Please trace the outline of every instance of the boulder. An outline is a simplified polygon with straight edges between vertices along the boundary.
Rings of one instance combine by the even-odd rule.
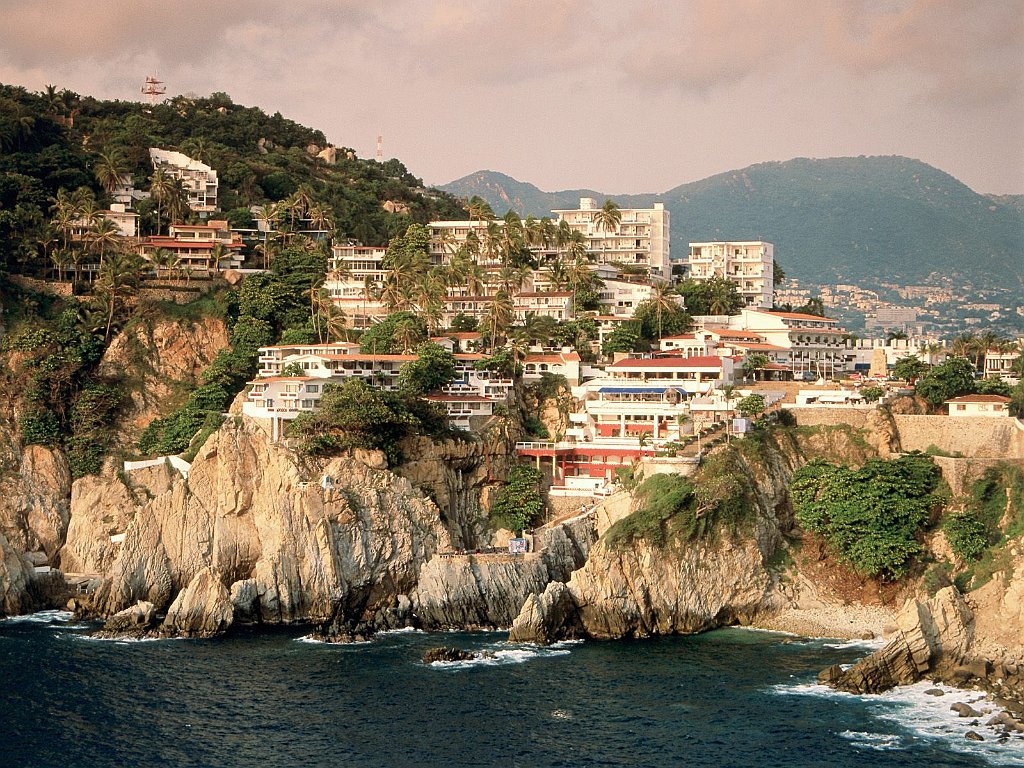
[[[972,614],[955,587],[946,587],[929,600],[908,600],[896,621],[896,628],[885,646],[853,666],[829,684],[838,689],[854,693],[881,693],[895,686],[916,682],[925,672],[941,663],[948,665],[962,659],[969,645]]]
[[[844,672],[840,664],[833,664],[833,665],[819,672],[817,676],[817,681],[819,684],[830,685],[840,678]]]
[[[980,717],[982,713],[976,710],[966,703],[960,702],[953,704],[950,708],[950,710],[956,712],[960,718],[976,717]]]
[[[113,615],[106,621],[103,628],[99,634],[101,636],[142,635],[147,634],[153,626],[155,617],[155,606],[151,602],[139,601],[135,604]]]
[[[979,742],[984,741],[984,738],[973,730],[965,732],[965,739]]]
[[[579,610],[567,585],[561,582],[552,582],[542,593],[529,596],[514,621],[508,639],[513,642],[527,642],[545,645],[566,638],[581,637],[585,635],[579,619]]]
[[[163,635],[187,637],[210,637],[224,633],[233,623],[233,607],[230,594],[214,569],[207,567],[199,571],[186,588],[180,592],[170,607],[160,630]]]

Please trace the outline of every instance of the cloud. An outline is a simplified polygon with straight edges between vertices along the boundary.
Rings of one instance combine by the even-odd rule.
[[[683,10],[661,4],[651,7],[653,36],[635,40],[623,61],[624,74],[652,87],[705,95],[748,79],[793,76],[792,64],[800,58],[816,63],[809,68],[811,85],[830,69],[858,78],[890,77],[895,73],[922,83],[930,97],[948,101],[1021,97],[1024,57],[1024,1],[980,2],[974,0],[850,0],[843,2],[806,2],[802,0],[730,0],[696,0]]]

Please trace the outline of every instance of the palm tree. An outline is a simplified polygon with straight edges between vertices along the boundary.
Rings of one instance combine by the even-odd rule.
[[[116,311],[136,289],[141,268],[141,264],[137,255],[131,254],[114,253],[101,264],[95,288],[96,294],[102,298],[106,306],[106,315],[105,340],[109,341],[111,329]]]
[[[662,336],[662,324],[663,312],[671,312],[678,308],[678,303],[675,297],[678,295],[675,289],[667,282],[658,282],[653,287],[649,300],[656,313],[658,326],[658,339],[661,340]]]
[[[173,193],[173,183],[174,179],[165,172],[163,168],[156,168],[150,178],[150,195],[157,203],[157,233],[159,236],[162,225],[162,215],[163,205]]]
[[[598,229],[602,230],[608,233],[616,230],[621,223],[622,215],[620,208],[613,200],[607,199],[602,208],[598,210],[594,217],[594,223]]]
[[[277,234],[267,233],[263,241],[255,246],[254,250],[262,256],[264,269],[269,269],[280,249],[280,242]]]
[[[476,220],[482,224],[485,220],[490,221],[494,219],[495,215],[490,205],[484,200],[477,196],[472,196],[466,201],[465,208],[471,220]]]
[[[163,277],[166,277],[174,271],[178,265],[179,261],[177,254],[165,248],[155,248],[149,255],[149,260],[155,269],[157,278],[161,278],[161,270],[165,271]]]
[[[709,284],[710,289],[709,294],[709,313],[712,315],[721,315],[728,314],[733,305],[733,289],[728,280],[716,280]]]
[[[101,267],[108,250],[121,248],[122,240],[120,229],[109,219],[101,218],[88,231],[87,236],[91,249],[99,254]]]
[[[307,211],[307,216],[309,220],[311,229],[319,231],[331,231],[334,227],[334,222],[332,214],[328,208],[318,203],[311,204]]]
[[[123,157],[115,148],[108,151],[100,152],[98,161],[95,166],[94,171],[97,180],[109,196],[111,195],[120,183],[122,178],[127,172],[127,167]]]
[[[57,280],[63,280],[67,267],[71,265],[71,253],[66,249],[57,249],[50,254],[50,258],[57,272]]]
[[[48,114],[55,115],[64,111],[67,107],[62,93],[58,92],[56,85],[47,84],[42,95]]]
[[[320,343],[330,342],[332,337],[338,340],[343,339],[345,328],[345,317],[343,312],[334,304],[326,290],[313,284],[310,289],[310,304],[312,325]]]
[[[417,329],[415,319],[410,317],[403,317],[396,324],[394,334],[394,340],[400,347],[404,354],[408,354],[415,346],[419,338],[419,330]]]
[[[188,198],[188,194],[181,180],[176,178],[172,178],[169,192],[166,198],[168,214],[172,224],[178,224],[183,223],[186,216],[186,212],[190,210]]]
[[[484,322],[490,331],[490,342],[492,350],[496,345],[499,335],[503,335],[511,325],[514,315],[514,303],[512,297],[507,291],[500,289],[493,297],[484,316]]]

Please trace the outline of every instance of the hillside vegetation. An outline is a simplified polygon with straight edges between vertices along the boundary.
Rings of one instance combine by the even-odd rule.
[[[671,214],[673,255],[681,259],[691,241],[761,239],[775,243],[777,258],[791,276],[817,281],[880,279],[911,284],[937,272],[963,285],[1005,285],[1008,279],[1024,287],[1024,211],[1014,196],[994,197],[976,193],[950,175],[917,160],[894,156],[795,160],[759,164],[679,186],[657,195],[613,195],[621,207],[649,206],[655,200],[663,201]],[[478,172],[441,188],[458,196],[478,195],[488,201],[498,214],[511,207],[521,214],[547,215],[553,206],[576,207],[580,194],[603,199],[605,194],[585,190],[545,193],[530,185],[490,172]]]
[[[45,263],[46,224],[58,191],[89,187],[103,201],[102,167],[116,159],[118,168],[132,175],[138,188],[148,190],[151,171],[149,147],[179,150],[216,168],[220,182],[219,207],[236,226],[250,224],[249,206],[284,200],[301,188],[328,213],[338,236],[354,238],[371,245],[382,245],[413,223],[464,215],[452,197],[424,187],[397,159],[382,163],[360,159],[350,149],[338,147],[334,164],[316,155],[329,145],[323,133],[257,108],[234,104],[227,94],[219,93],[204,98],[177,96],[151,107],[136,102],[106,101],[50,88],[40,94],[0,83],[0,268],[20,271],[34,259]],[[139,205],[146,234],[147,203]]]

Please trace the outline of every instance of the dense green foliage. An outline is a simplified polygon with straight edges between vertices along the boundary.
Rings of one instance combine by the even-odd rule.
[[[365,331],[359,338],[361,351],[365,354],[396,354],[405,353],[415,348],[427,339],[427,327],[423,319],[412,311],[399,311],[391,314]]]
[[[946,400],[959,396],[969,394],[975,391],[975,365],[964,357],[951,357],[932,368],[916,382],[915,391],[921,397],[934,409],[941,408]]]
[[[626,353],[640,350],[647,345],[641,341],[641,335],[635,323],[631,322],[624,322],[608,334],[602,346],[602,353],[608,357],[616,353]]]
[[[517,533],[539,521],[543,512],[543,501],[540,490],[541,473],[533,467],[526,465],[516,465],[511,470],[505,483],[498,492],[490,511],[492,518],[500,525]]]
[[[679,291],[684,298],[687,311],[693,315],[730,315],[737,314],[747,304],[739,293],[737,284],[729,279],[716,277],[706,281],[684,280],[679,287]]]
[[[149,148],[177,149],[216,168],[221,183],[219,205],[236,225],[252,224],[246,207],[279,201],[301,189],[308,190],[311,200],[327,210],[339,235],[383,246],[391,236],[404,232],[410,223],[455,218],[464,214],[452,196],[426,189],[397,159],[381,163],[357,158],[351,150],[338,147],[336,163],[330,164],[306,149],[327,147],[326,136],[276,114],[268,115],[258,108],[237,105],[223,92],[204,98],[176,96],[152,107],[135,102],[103,101],[65,91],[36,94],[16,86],[0,85],[0,270],[33,271],[49,266],[38,252],[52,198],[62,188],[70,191],[84,186],[103,196],[99,180],[105,158],[117,158],[119,169],[133,176],[137,185],[146,189],[151,172]],[[154,231],[154,207],[149,200],[139,205],[144,232]],[[398,212],[390,213],[381,206],[390,200]]]
[[[869,386],[871,387],[866,387],[860,390],[860,393],[864,400],[869,403],[878,401],[882,397],[885,395],[885,390],[879,386]]]
[[[20,313],[7,317],[13,328],[0,347],[9,365],[0,369],[5,387],[19,396],[19,430],[24,443],[66,449],[73,477],[100,471],[103,458],[112,446],[111,427],[124,401],[118,380],[99,376],[96,369],[103,351],[103,318],[86,304],[73,300],[61,300],[24,291],[0,280],[3,296],[17,304]]]
[[[897,360],[894,365],[892,372],[892,376],[897,379],[908,381],[914,380],[924,375],[928,370],[928,365],[918,357],[913,355],[908,355]]]
[[[736,408],[741,415],[749,418],[756,416],[762,412],[766,406],[766,402],[763,395],[757,393],[753,393],[738,401]]]
[[[455,376],[455,357],[438,344],[431,342],[423,342],[416,350],[417,359],[404,364],[399,372],[398,383],[402,392],[413,397],[425,395],[449,383]]]
[[[988,545],[988,539],[985,526],[974,514],[965,511],[948,515],[943,522],[942,529],[954,553],[963,560],[968,561],[976,560],[981,557]]]
[[[393,466],[401,461],[400,441],[406,436],[417,433],[440,436],[447,428],[447,418],[442,408],[420,399],[377,389],[362,379],[353,377],[338,384],[325,385],[319,408],[315,413],[303,412],[289,425],[288,434],[300,439],[302,451],[310,455],[329,456],[350,448],[382,450]]]
[[[673,474],[657,474],[646,479],[636,487],[635,494],[642,504],[638,509],[612,526],[605,535],[608,546],[620,547],[640,538],[657,547],[664,547],[675,541],[690,541],[713,537],[724,527],[734,533],[755,511],[753,487],[743,464],[740,450],[734,444],[711,454],[693,479]],[[629,482],[631,477],[624,474],[620,480]]]
[[[790,488],[797,519],[806,530],[819,534],[839,558],[866,575],[896,580],[907,572],[911,558],[922,550],[917,536],[937,499],[935,493],[941,475],[930,458],[916,453],[890,461],[871,459],[858,469],[835,465],[819,460],[810,462],[795,473]]]

